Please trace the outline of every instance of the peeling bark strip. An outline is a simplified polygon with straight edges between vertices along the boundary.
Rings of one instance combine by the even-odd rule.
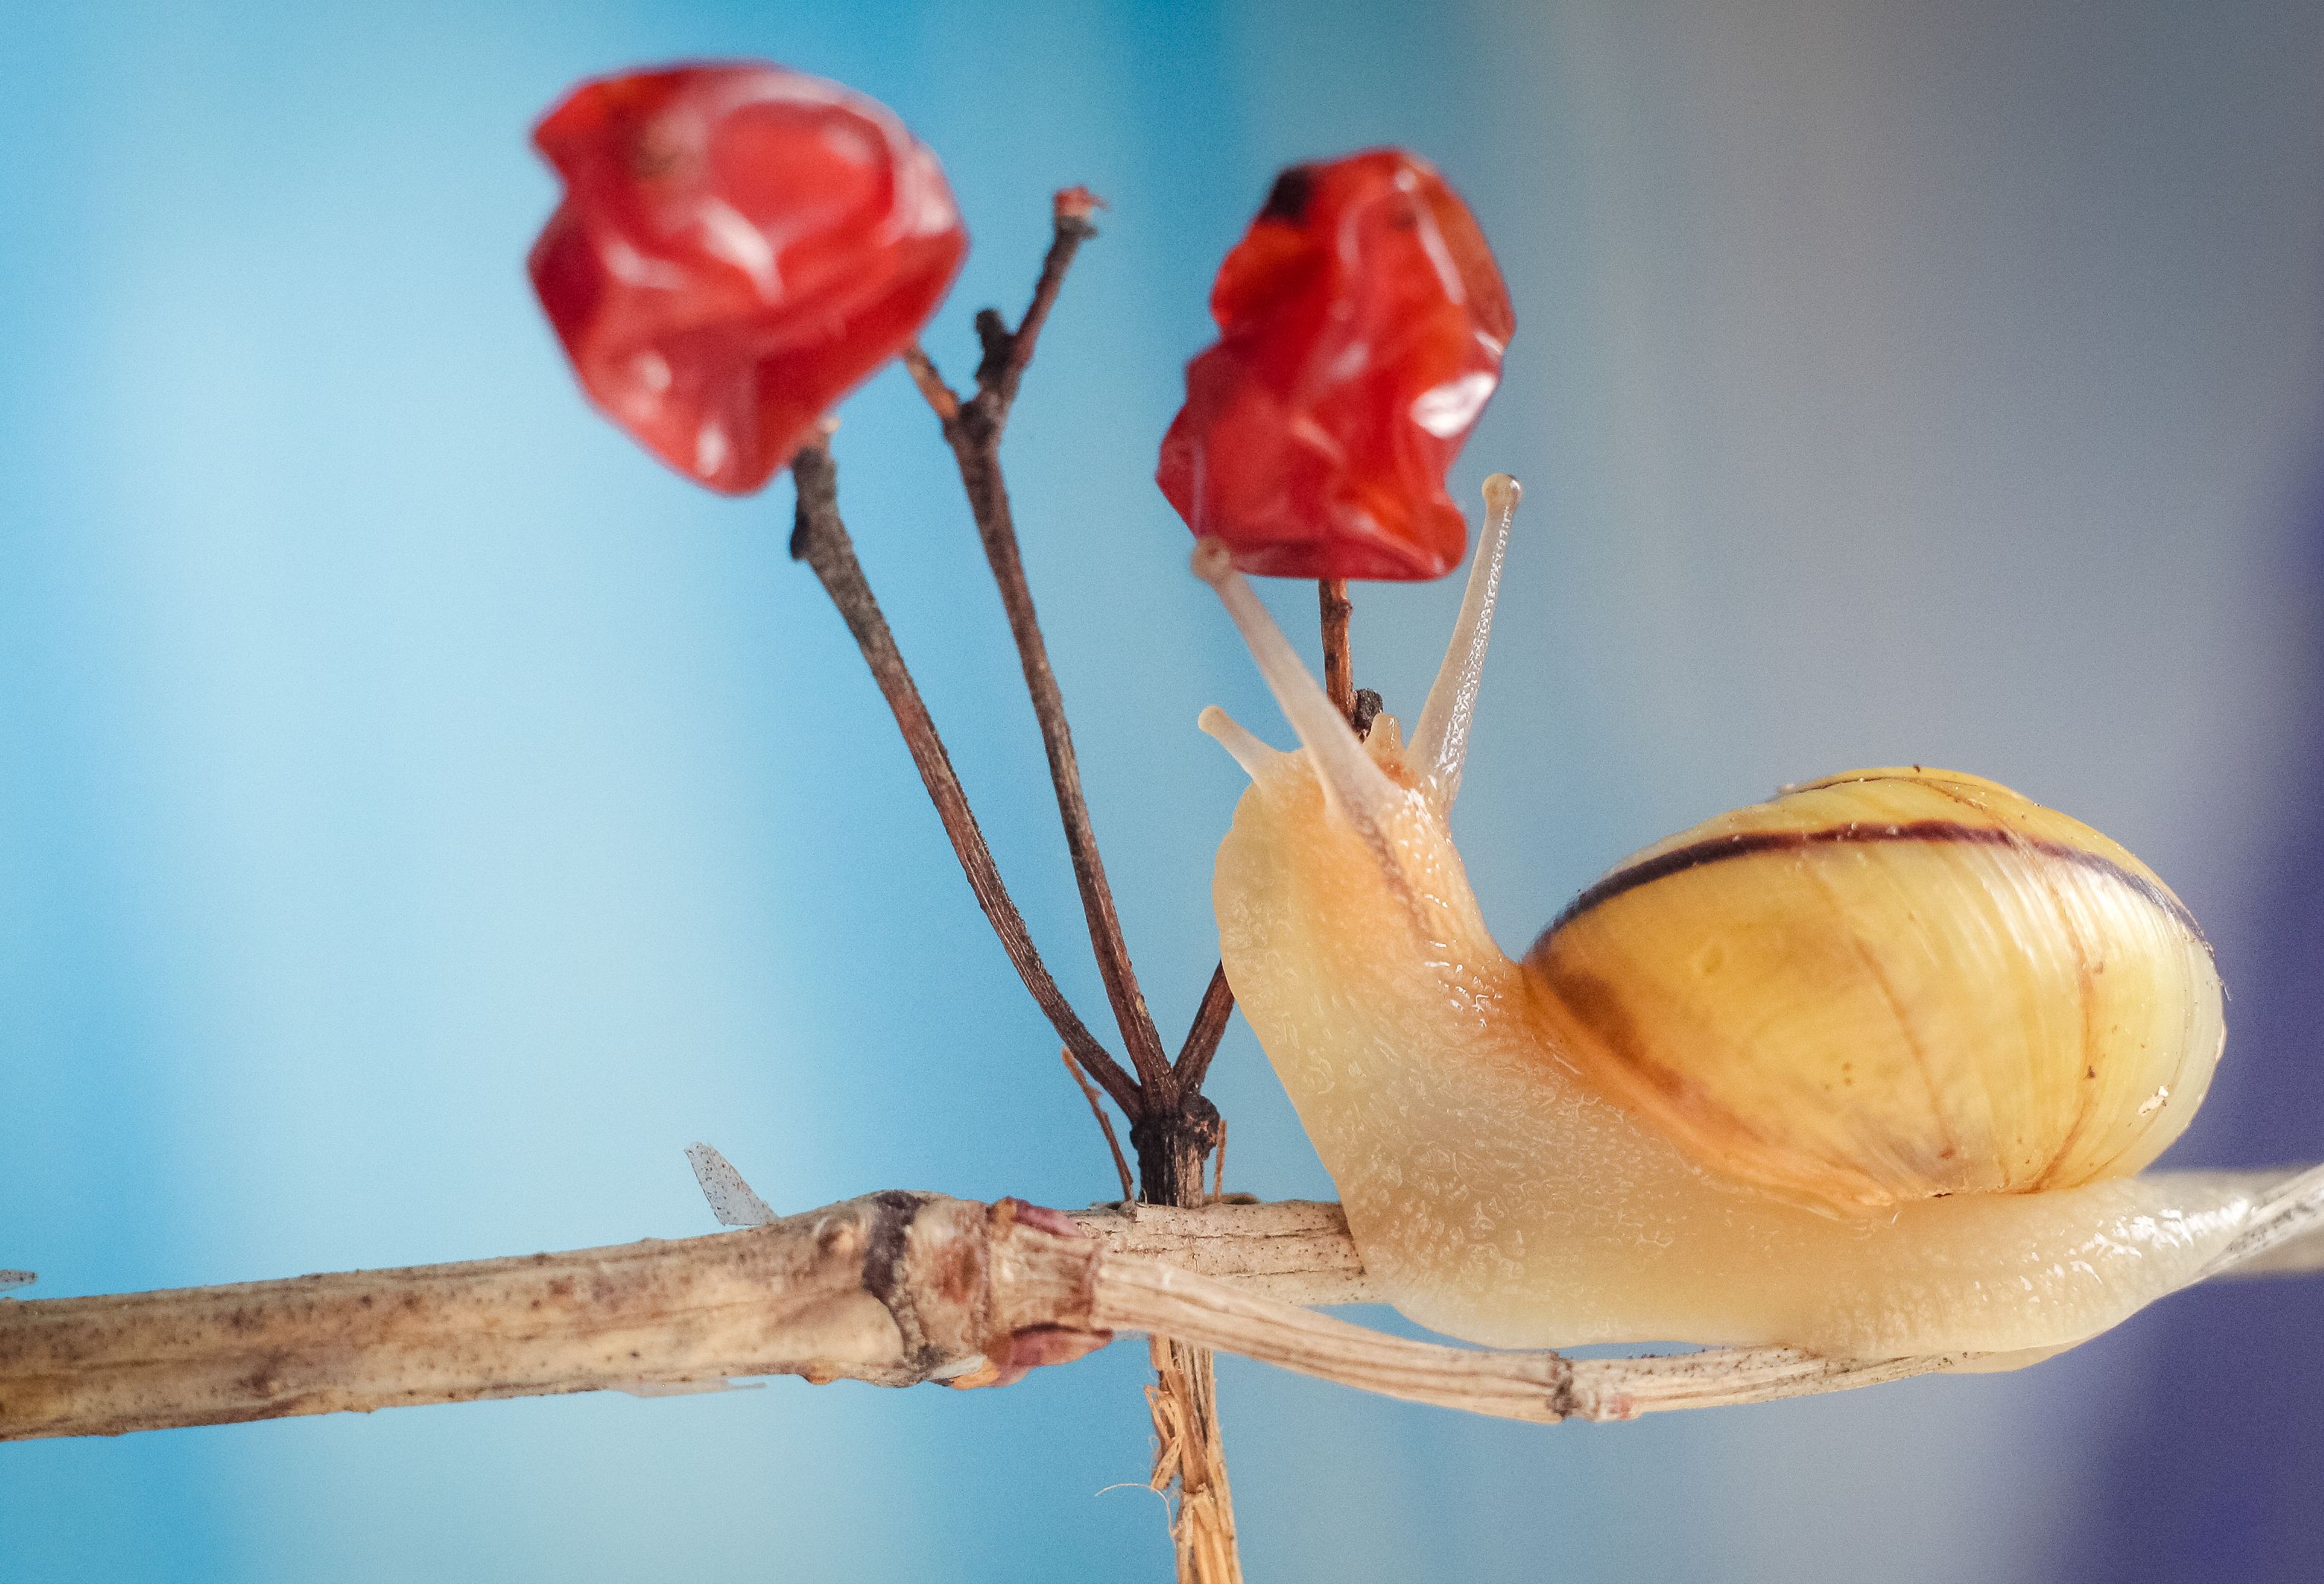
[[[1140,1203],[1098,1207],[1072,1218],[1084,1232],[1099,1240],[1109,1255],[1137,1256],[1230,1284],[1239,1290],[1297,1306],[1385,1302],[1371,1284],[1350,1237],[1342,1208],[1333,1202],[1284,1201],[1262,1202],[1216,1202],[1194,1210]]]
[[[1554,1353],[1491,1351],[1405,1340],[1296,1306],[1375,1299],[1335,1204],[1107,1205],[1074,1217],[1008,1199],[992,1204],[891,1191],[731,1233],[564,1253],[213,1287],[34,1302],[0,1301],[0,1440],[98,1434],[350,1410],[606,1389],[651,1393],[715,1388],[734,1377],[784,1374],[884,1384],[1006,1385],[1039,1365],[1069,1362],[1125,1331],[1231,1352],[1380,1395],[1518,1420],[1608,1419],[1847,1389],[1950,1367],[1952,1357],[1842,1363],[1778,1349],[1720,1349],[1677,1357],[1571,1360]],[[2259,1174],[2259,1216],[2227,1254],[2246,1270],[2324,1270],[2324,1167],[2296,1175]]]

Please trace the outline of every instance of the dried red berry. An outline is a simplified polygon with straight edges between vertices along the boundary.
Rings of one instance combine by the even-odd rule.
[[[659,457],[711,488],[735,494],[757,489],[785,464],[831,405],[909,344],[943,297],[965,255],[966,235],[937,160],[883,106],[839,86],[770,64],[734,62],[681,67],[585,82],[540,123],[533,142],[566,182],[566,196],[532,249],[529,269],[540,300],[592,401]]]
[[[1188,364],[1186,401],[1163,441],[1157,482],[1197,536],[1221,539],[1246,573],[1306,577],[1416,579],[1440,576],[1460,563],[1465,547],[1466,521],[1444,491],[1444,474],[1494,389],[1514,321],[1505,286],[1474,217],[1429,163],[1398,150],[1377,150],[1285,170],[1248,233],[1223,262],[1211,297],[1221,339]]]

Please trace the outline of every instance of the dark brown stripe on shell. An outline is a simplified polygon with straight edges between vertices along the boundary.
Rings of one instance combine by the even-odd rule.
[[[1545,936],[1582,914],[1622,894],[1672,875],[1731,859],[1821,846],[1900,842],[1953,843],[2019,848],[2114,879],[2173,918],[2209,949],[2200,926],[2181,902],[2153,880],[2126,869],[2099,853],[2062,843],[2026,837],[2004,827],[1966,824],[1941,819],[1892,824],[1862,822],[1809,831],[1741,832],[1682,846],[1610,873],[1581,893],[1549,926]]]

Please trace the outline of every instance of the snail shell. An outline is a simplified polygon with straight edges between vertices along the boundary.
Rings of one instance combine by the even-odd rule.
[[[2061,1189],[2140,1170],[2178,1136],[2202,1097],[2225,1041],[2222,989],[2203,935],[2177,898],[2130,852],[2093,829],[1982,778],[1915,767],[1851,771],[1720,815],[1633,856],[1581,895],[1529,951],[1523,966],[1569,1030],[1572,1056],[1598,1090],[1658,1126],[1696,1165],[1823,1210],[1864,1216],[1919,1198]]]

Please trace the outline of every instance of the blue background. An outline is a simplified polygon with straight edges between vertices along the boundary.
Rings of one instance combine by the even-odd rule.
[[[1084,181],[1111,199],[1028,380],[1008,450],[1028,558],[1138,966],[1172,1036],[1210,970],[1207,863],[1241,778],[1191,723],[1209,701],[1284,739],[1149,476],[1216,263],[1284,161],[1396,141],[1437,159],[1484,219],[1519,309],[1507,382],[1456,476],[1508,467],[1529,490],[1459,828],[1489,919],[1516,945],[1621,852],[1783,782],[1858,764],[1926,760],[1989,773],[2093,821],[2150,859],[2210,926],[2235,997],[2232,1058],[2181,1158],[2252,1164],[2324,1156],[2324,881],[2313,831],[2324,732],[2324,13],[2310,5],[1561,3],[1557,5],[0,4],[0,1257],[61,1295],[511,1253],[708,1229],[679,1150],[709,1137],[781,1209],[899,1184],[1075,1204],[1112,1193],[1102,1146],[965,889],[862,666],[810,577],[784,559],[788,486],[735,504],[668,475],[585,409],[527,292],[520,262],[555,192],[524,143],[529,123],[577,77],[678,56],[760,54],[844,80],[889,102],[945,158],[976,245],[929,345],[964,380],[974,306],[1022,303],[1056,186]],[[1473,1423],[1226,1362],[1224,1408],[1247,1559],[1254,1579],[1897,1579],[2324,1577],[2324,1414],[2314,1278],[2190,1295],[2038,1371],[1592,1430]],[[1147,1491],[1142,1350],[1130,1345],[996,1394],[804,1386],[658,1402],[598,1395],[0,1447],[0,1578],[126,1579],[1165,1577],[1164,1508]],[[1038,941],[1093,1025],[1102,1009],[1015,662],[945,452],[895,370],[845,406],[841,488],[864,557]],[[1262,1059],[1238,1025],[1212,1087],[1233,1123],[1228,1185],[1272,1196],[1330,1192]],[[1358,674],[1409,714],[1458,599],[1447,586],[1360,591]],[[1272,591],[1304,640],[1309,594]]]

